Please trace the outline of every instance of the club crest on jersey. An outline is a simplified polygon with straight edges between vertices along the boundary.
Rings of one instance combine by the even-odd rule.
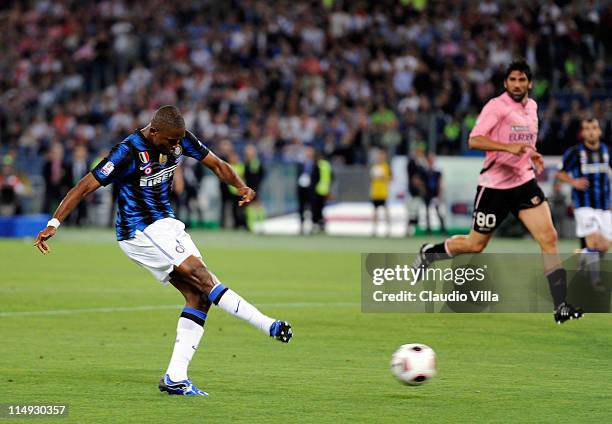
[[[144,174],[146,175],[150,175],[152,172],[152,167],[148,166],[150,167],[145,168],[144,170]]]
[[[150,160],[149,155],[147,151],[142,151],[138,153],[140,161],[144,164],[144,163],[148,163]]]
[[[531,198],[531,202],[533,205],[537,205],[541,203],[541,200],[539,196],[535,196]]]
[[[173,151],[174,156],[178,157],[179,156],[182,154],[182,147],[179,145],[177,145],[174,149],[174,153]]]
[[[159,159],[160,166],[161,165],[165,165],[167,162],[167,156],[163,154],[160,154]]]

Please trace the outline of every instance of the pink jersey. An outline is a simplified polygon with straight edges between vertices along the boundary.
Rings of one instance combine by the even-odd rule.
[[[526,144],[535,147],[538,131],[537,103],[530,98],[525,106],[520,102],[516,102],[506,93],[505,93],[492,99],[484,106],[469,137],[485,136],[497,142],[505,144]],[[535,177],[530,157],[533,152],[531,149],[519,156],[510,153],[498,151],[487,151],[485,161],[479,179],[479,185],[486,187],[500,189],[508,189],[521,185]]]

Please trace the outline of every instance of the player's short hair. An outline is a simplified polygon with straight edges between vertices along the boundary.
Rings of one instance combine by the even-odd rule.
[[[185,129],[185,122],[178,108],[172,105],[166,105],[157,109],[151,121],[151,126],[156,128],[161,127],[176,129]]]
[[[529,65],[525,59],[520,58],[514,60],[508,67],[506,71],[504,79],[508,79],[509,75],[514,71],[518,71],[524,73],[529,81],[533,80],[532,79],[532,74],[531,69]]]
[[[581,125],[586,122],[586,123],[590,123],[595,122],[599,124],[599,123],[598,119],[593,116],[589,116],[591,115],[584,117],[581,121]]]

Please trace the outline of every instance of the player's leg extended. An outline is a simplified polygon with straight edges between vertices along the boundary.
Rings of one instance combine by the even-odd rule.
[[[168,374],[172,381],[188,380],[187,372],[188,366],[199,344],[204,332],[204,325],[210,305],[210,303],[206,295],[181,279],[181,277],[172,272],[170,280],[170,283],[182,293],[185,299],[186,304],[179,318],[177,329],[177,336],[172,356],[166,373]]]
[[[288,342],[292,336],[291,326],[287,322],[275,320],[265,315],[235,292],[225,286],[209,271],[201,260],[194,256],[189,256],[182,264],[174,269],[181,277],[183,281],[185,281],[193,287],[207,295],[208,300],[228,313],[244,320],[265,333],[283,342]]]
[[[547,274],[561,267],[561,261],[558,254],[557,241],[557,233],[553,223],[549,206],[546,201],[533,208],[519,210],[518,217],[539,245],[543,255],[544,269]]]
[[[472,229],[468,235],[455,235],[438,244],[426,244],[422,246],[413,264],[413,268],[426,267],[436,261],[449,259],[459,254],[472,253],[479,253],[483,251],[492,237],[494,232],[485,233],[481,233]]]
[[[461,235],[453,236],[445,240],[445,251],[452,257],[460,254],[471,253],[480,253],[485,249],[493,235],[493,232],[483,233],[477,232],[473,228],[467,236]]]
[[[419,254],[413,264],[413,268],[417,268],[421,266],[427,267],[430,263],[439,260],[449,259],[457,255],[467,253],[480,253],[485,249],[495,230],[505,218],[509,211],[505,199],[508,195],[505,191],[478,186],[475,197],[472,229],[468,235],[459,235],[448,238],[443,243],[433,244],[426,244],[421,247]]]
[[[582,311],[566,303],[567,289],[567,275],[566,270],[562,267],[560,258],[558,254],[557,241],[557,234],[552,221],[552,217],[548,203],[545,201],[535,207],[519,210],[518,217],[528,230],[540,246],[543,256],[543,263],[555,309],[555,319],[558,324],[570,319],[582,317]]]

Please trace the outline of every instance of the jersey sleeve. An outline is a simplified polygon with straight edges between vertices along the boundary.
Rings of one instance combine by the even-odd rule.
[[[183,149],[183,153],[187,156],[191,157],[199,161],[203,160],[209,153],[209,149],[201,142],[198,139],[194,134],[187,130],[185,137],[181,140],[181,144]]]
[[[488,136],[490,132],[497,124],[499,120],[499,111],[495,101],[491,100],[484,106],[481,112],[476,121],[476,123],[469,136],[469,137],[484,136]]]
[[[128,144],[123,142],[114,146],[108,156],[102,160],[100,162],[91,172],[95,179],[103,186],[105,186],[111,183],[124,174],[129,168],[132,159],[131,150]]]
[[[567,173],[573,172],[571,171],[577,166],[578,162],[578,156],[575,148],[570,148],[565,152],[563,156],[563,160],[561,170]]]

